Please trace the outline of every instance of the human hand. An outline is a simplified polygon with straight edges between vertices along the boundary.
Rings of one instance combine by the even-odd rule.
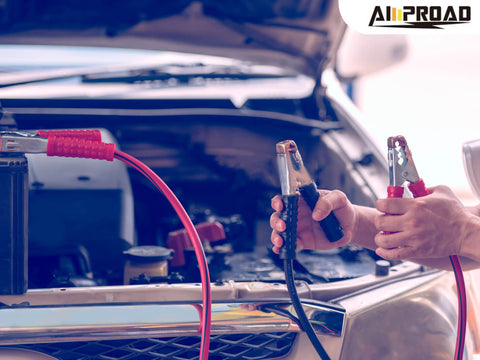
[[[320,190],[321,195],[315,206],[313,213],[302,197],[299,197],[298,206],[297,235],[297,248],[317,249],[325,250],[343,246],[351,241],[355,219],[355,212],[353,207],[344,193],[337,190],[333,191]],[[278,195],[271,199],[271,206],[275,211],[270,218],[270,225],[272,229],[271,238],[273,245],[273,251],[278,254],[283,244],[283,239],[279,234],[286,230],[286,224],[280,217],[280,213],[283,209],[282,197]],[[333,210],[342,227],[345,235],[338,241],[332,243],[327,239],[318,222],[326,217]]]
[[[468,234],[469,224],[474,215],[466,209],[459,199],[455,196],[451,189],[445,186],[440,186],[429,189],[430,195],[414,199],[410,198],[399,198],[381,199],[377,201],[376,207],[380,212],[392,215],[378,215],[375,219],[375,227],[380,231],[375,237],[375,242],[378,247],[376,253],[383,258],[390,260],[432,258],[439,258],[461,253],[462,243]]]

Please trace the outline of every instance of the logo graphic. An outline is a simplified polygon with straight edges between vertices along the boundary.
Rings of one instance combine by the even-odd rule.
[[[471,21],[471,6],[460,6],[456,7],[450,6],[445,7],[439,6],[404,6],[400,8],[389,6],[382,7],[377,5],[373,10],[368,26],[381,27],[387,27],[427,29],[443,29],[443,26],[448,25],[463,24]]]
[[[480,0],[338,0],[340,13],[347,25],[358,32],[366,34],[421,34],[429,33],[434,34],[461,33],[480,34]]]

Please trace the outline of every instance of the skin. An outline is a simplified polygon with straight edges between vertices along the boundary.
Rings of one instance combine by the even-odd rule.
[[[345,194],[340,191],[322,191],[313,213],[303,200],[299,198],[299,209],[297,227],[298,247],[312,249],[329,249],[350,243],[375,250],[378,255],[388,260],[409,260],[425,265],[450,270],[451,266],[448,256],[454,254],[459,255],[463,268],[467,270],[480,267],[480,206],[466,208],[447,186],[439,186],[430,189],[431,195],[415,199],[408,198],[378,199],[375,209],[351,204]],[[279,233],[285,230],[285,223],[279,217],[279,212],[284,208],[280,196],[275,196],[270,203],[275,212],[271,215],[270,224],[272,231],[271,238],[274,252],[278,253],[283,241]],[[326,217],[332,210],[344,229],[345,236],[337,242],[331,243],[326,239],[317,221]]]

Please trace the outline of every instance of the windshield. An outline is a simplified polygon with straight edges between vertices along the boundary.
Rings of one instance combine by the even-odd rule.
[[[230,58],[183,53],[156,51],[80,47],[40,46],[0,46],[0,70],[3,74],[0,84],[0,97],[51,98],[118,98],[122,99],[195,98],[216,98],[227,99],[240,108],[248,99],[263,98],[303,98],[312,94],[315,83],[313,79],[290,70],[268,65],[257,64]],[[22,87],[11,87],[20,84],[29,85]]]

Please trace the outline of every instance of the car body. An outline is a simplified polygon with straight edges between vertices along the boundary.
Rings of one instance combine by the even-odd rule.
[[[343,190],[353,203],[373,207],[377,198],[385,196],[388,179],[386,153],[372,141],[358,111],[347,96],[334,70],[335,57],[345,30],[336,1],[183,1],[163,3],[148,0],[135,2],[59,1],[4,2],[0,36],[3,51],[17,51],[22,44],[34,59],[36,49],[69,53],[68,65],[59,55],[41,70],[31,65],[13,71],[7,67],[1,79],[0,98],[4,112],[1,124],[7,129],[101,129],[103,138],[149,166],[172,188],[196,225],[211,230],[204,238],[211,275],[212,317],[210,359],[313,359],[318,357],[295,318],[279,259],[270,251],[270,199],[280,191],[275,152],[276,142],[294,138],[318,187]],[[3,352],[29,350],[23,355],[64,359],[198,359],[200,339],[198,306],[202,301],[202,285],[192,247],[181,242],[183,226],[164,197],[139,174],[118,161],[110,163],[86,159],[53,158],[31,153],[28,158],[28,291],[4,291],[2,296],[0,345]],[[316,333],[331,359],[451,359],[455,348],[457,305],[454,274],[407,262],[393,262],[385,268],[373,251],[348,245],[331,251],[298,251],[296,277],[303,307],[315,326]],[[168,272],[149,276],[144,269],[125,275],[131,250],[140,246],[177,250],[157,257],[155,264]],[[466,337],[465,357],[470,359],[478,345],[476,322],[472,317]],[[474,295],[475,271],[466,276]],[[76,57],[98,48],[89,61]],[[136,50],[144,50],[140,62],[134,55]]]

